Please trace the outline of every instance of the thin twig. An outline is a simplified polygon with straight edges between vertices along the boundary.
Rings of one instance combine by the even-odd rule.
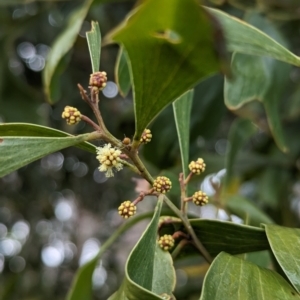
[[[121,159],[118,161],[127,167],[132,171],[135,173],[139,174],[140,175],[141,175],[139,171],[135,166],[128,162],[122,159]]]
[[[134,165],[135,165],[136,169],[133,166],[129,165],[133,171],[137,172],[151,184],[153,184],[154,180],[150,173],[148,171],[139,157],[138,152],[136,147],[138,143],[134,139],[131,149],[125,148],[121,149],[124,145],[109,132],[105,126],[98,105],[99,99],[98,94],[91,90],[92,100],[88,97],[86,92],[80,84],[78,84],[78,87],[83,100],[87,102],[92,109],[96,117],[100,130],[94,132],[89,135],[89,140],[101,138],[106,141],[119,148],[130,158]],[[164,195],[164,201],[182,221],[187,231],[193,240],[196,247],[207,261],[211,264],[212,260],[209,254],[196,235],[188,219],[185,214],[185,209],[183,209],[183,213]],[[185,187],[192,175],[190,174],[184,181],[183,174],[181,180],[183,186],[182,193],[182,201],[184,207],[187,204],[184,202],[185,196]]]
[[[144,196],[150,195],[154,195],[158,196],[159,195],[155,192],[154,191],[153,187],[152,189],[148,190],[150,191],[144,192],[140,192],[139,196],[131,203],[134,203],[136,205],[140,202],[146,197]]]
[[[192,178],[193,174],[191,171],[188,176],[186,178],[184,182],[185,185],[187,185],[191,178]]]
[[[203,256],[208,263],[210,263],[212,262],[212,258],[195,233],[187,217],[183,216],[180,210],[165,196],[164,199],[165,202],[169,207],[181,220],[187,231],[190,235],[195,245],[195,246]]]
[[[188,240],[189,238],[189,236],[185,233],[181,231],[177,231],[173,233],[172,237],[175,239],[177,239],[181,237]]]
[[[89,118],[87,116],[83,115],[81,115],[81,120],[85,122],[89,125],[93,127],[96,131],[101,131],[100,127],[94,122]]]
[[[90,98],[87,94],[86,90],[79,84],[77,84],[78,88],[82,98],[91,108],[94,114],[95,115],[100,128],[105,132],[107,131],[106,127],[104,123],[98,106],[99,98],[98,93],[95,93],[91,87],[91,92],[92,98]]]
[[[181,173],[179,175],[179,180],[181,192],[181,211],[183,215],[186,215],[187,204],[185,200],[186,196],[186,187],[185,182],[184,175],[185,174]]]
[[[173,260],[174,260],[185,246],[186,245],[191,243],[191,241],[184,239],[180,241],[176,247],[172,252],[171,255]]]
[[[154,181],[153,177],[150,174],[139,157],[137,152],[134,150],[129,150],[126,148],[124,148],[123,151],[128,156],[139,171],[141,176],[145,179],[152,185]]]

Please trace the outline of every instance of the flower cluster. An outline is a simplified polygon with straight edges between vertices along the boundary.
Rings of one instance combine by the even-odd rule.
[[[105,88],[107,81],[107,73],[105,72],[96,72],[90,75],[89,85],[94,88],[98,91],[99,90],[103,90]]]
[[[120,162],[120,158],[121,152],[119,149],[112,147],[110,143],[109,143],[102,146],[104,147],[99,147],[96,149],[97,153],[97,157],[95,157],[99,160],[100,164],[99,169],[102,172],[106,172],[106,177],[114,177],[113,170],[114,169],[118,171],[122,169],[124,165]]]
[[[169,191],[172,187],[172,183],[171,183],[170,179],[164,176],[159,176],[154,180],[153,187],[154,191],[160,193],[164,194]]]
[[[62,117],[64,120],[65,118],[68,125],[74,125],[80,122],[81,120],[81,115],[80,111],[76,108],[70,106],[66,106],[62,114]]]
[[[119,207],[118,209],[119,215],[126,219],[132,217],[136,212],[136,205],[130,201],[128,200],[129,201],[124,201]]]
[[[191,161],[189,165],[189,168],[192,173],[195,174],[199,175],[200,174],[204,172],[205,170],[206,164],[205,164],[203,159],[202,158],[198,158],[197,161]]]
[[[164,234],[166,235],[161,236],[158,241],[159,246],[165,251],[168,251],[173,248],[175,242],[174,238],[170,235]]]
[[[146,144],[150,142],[152,138],[152,135],[150,129],[145,129],[143,133],[142,134],[141,139],[140,137],[140,142]]]
[[[203,206],[207,204],[208,202],[208,197],[205,192],[200,191],[198,191],[193,194],[192,199],[193,203],[198,206]]]

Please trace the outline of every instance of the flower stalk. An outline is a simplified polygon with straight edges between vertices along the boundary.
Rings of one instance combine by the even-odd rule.
[[[113,136],[107,129],[102,118],[98,105],[99,101],[99,90],[96,91],[92,86],[91,88],[91,99],[79,83],[78,87],[83,100],[90,106],[97,120],[98,124],[93,124],[91,120],[84,118],[87,123],[93,126],[96,131],[90,135],[89,140],[96,139],[102,139],[109,144],[97,150],[97,157],[100,163],[99,170],[106,172],[106,176],[113,177],[113,169],[118,170],[122,169],[123,165],[129,166],[131,170],[137,173],[145,179],[152,185],[155,181],[141,160],[138,154],[138,147],[140,146],[141,140],[134,139],[132,144],[127,145]],[[203,256],[207,262],[212,263],[212,258],[196,235],[186,215],[186,186],[192,175],[197,174],[197,175],[204,171],[205,167],[205,164],[202,159],[198,159],[196,162],[192,162],[189,166],[191,172],[186,179],[182,173],[179,178],[181,189],[181,211],[164,195],[164,201],[169,207],[181,220],[187,232],[190,237],[191,241]],[[164,187],[162,191],[159,186],[146,193],[142,193],[132,202],[128,201],[119,207],[119,214],[125,218],[128,218],[136,213],[136,204],[144,199],[144,196],[155,193],[157,195],[163,191],[165,193],[172,187],[168,180],[163,182]],[[151,132],[147,128],[142,139],[144,143],[149,142],[152,136]],[[121,154],[124,154],[131,160],[132,164],[122,159]]]

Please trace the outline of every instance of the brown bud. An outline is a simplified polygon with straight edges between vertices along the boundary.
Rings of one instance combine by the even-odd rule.
[[[127,146],[128,145],[131,143],[131,139],[127,137],[125,137],[122,142],[123,144]]]
[[[89,86],[93,88],[93,89],[102,90],[103,90],[106,85],[107,81],[107,76],[106,72],[96,72],[90,75]]]

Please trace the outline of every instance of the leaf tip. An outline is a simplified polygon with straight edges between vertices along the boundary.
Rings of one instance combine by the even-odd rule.
[[[91,33],[96,31],[96,27],[99,26],[98,22],[97,21],[93,21],[92,19],[91,23],[91,27],[90,31],[87,31],[86,34]]]

